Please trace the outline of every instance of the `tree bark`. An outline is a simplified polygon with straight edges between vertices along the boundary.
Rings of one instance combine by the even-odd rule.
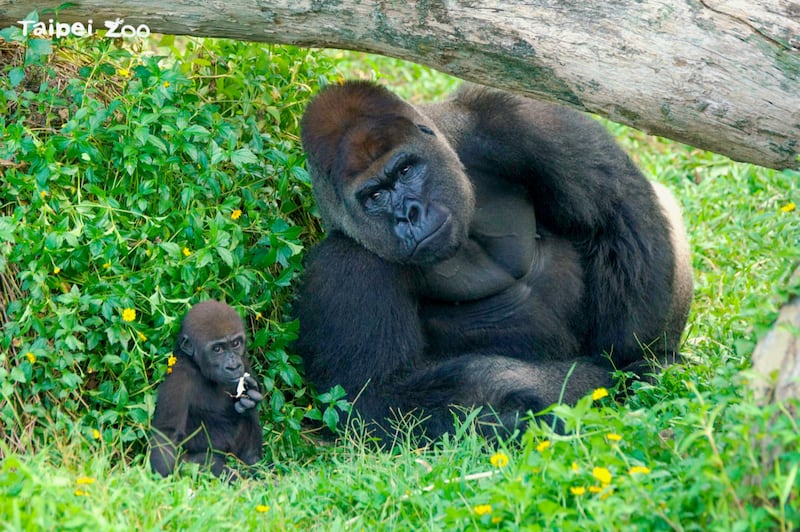
[[[103,21],[121,18],[134,27],[144,23],[152,32],[229,38],[307,46],[351,49],[388,55],[422,63],[464,79],[558,101],[658,135],[768,167],[797,168],[800,151],[800,4],[792,0],[642,0],[635,2],[566,2],[554,0],[184,0],[164,3],[160,0],[74,0],[75,5],[61,10],[56,18],[62,22],[93,22],[95,30],[103,28]],[[43,22],[54,17],[41,9],[58,7],[65,0],[40,0],[22,3],[17,0],[0,0],[0,28],[17,24],[35,5]]]
[[[800,398],[800,296],[795,296],[783,306],[777,319],[771,330],[759,341],[752,356],[753,361],[751,386],[756,396],[764,402],[772,400],[783,401],[792,398]],[[800,267],[793,274],[789,286],[800,286]]]

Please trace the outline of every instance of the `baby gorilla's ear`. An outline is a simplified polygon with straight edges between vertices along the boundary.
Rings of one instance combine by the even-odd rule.
[[[187,356],[192,357],[194,354],[194,349],[193,344],[190,338],[185,334],[181,334],[179,340],[178,344],[181,352]]]

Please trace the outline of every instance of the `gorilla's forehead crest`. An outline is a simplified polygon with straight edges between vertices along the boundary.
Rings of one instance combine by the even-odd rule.
[[[416,128],[413,122],[402,116],[391,115],[382,117],[364,117],[363,121],[346,131],[339,142],[339,149],[330,171],[331,178],[345,182],[350,182],[368,169],[370,165],[379,159],[393,148],[400,145],[415,132]]]
[[[309,104],[302,122],[302,141],[311,166],[322,176],[339,180],[348,180],[362,172],[415,129],[412,117],[416,114],[413,108],[385,88],[366,82],[352,82],[345,85],[331,85],[322,90]]]

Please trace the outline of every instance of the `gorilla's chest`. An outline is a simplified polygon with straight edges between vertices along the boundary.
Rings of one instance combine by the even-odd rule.
[[[524,191],[504,183],[484,183],[476,186],[476,210],[470,225],[469,239],[453,257],[426,269],[424,273],[424,296],[435,301],[455,303],[480,300],[502,293],[520,283],[533,269],[537,259],[538,238],[534,210]]]

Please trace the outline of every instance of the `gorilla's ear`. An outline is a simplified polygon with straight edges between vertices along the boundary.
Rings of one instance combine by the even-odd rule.
[[[194,353],[194,347],[192,342],[188,335],[184,334],[181,334],[178,341],[178,347],[181,352],[185,355],[189,357],[193,357]]]

